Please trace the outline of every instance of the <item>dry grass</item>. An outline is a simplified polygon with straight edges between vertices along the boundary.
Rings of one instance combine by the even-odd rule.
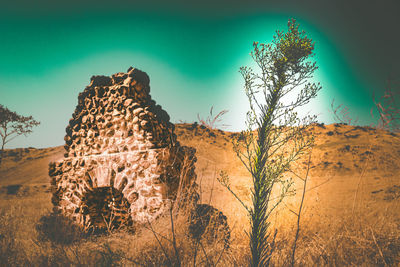
[[[299,239],[296,260],[296,266],[397,266],[400,262],[400,242],[399,238],[400,232],[399,224],[384,216],[377,217],[375,222],[372,222],[361,214],[351,214],[341,219],[333,218],[329,224],[317,224],[314,222],[307,222],[303,224],[303,228]],[[293,229],[282,232],[278,242],[278,247],[273,260],[274,265],[279,266],[285,266],[289,265],[289,261],[290,245],[294,238]]]
[[[62,155],[62,148],[50,148],[46,150],[31,150],[14,161],[14,155],[6,159],[0,174],[0,255],[0,266],[176,266],[178,250],[180,266],[231,266],[247,266],[249,253],[248,240],[245,231],[248,227],[248,220],[238,202],[215,180],[220,169],[228,171],[232,184],[241,197],[248,200],[249,185],[246,174],[232,151],[230,140],[234,134],[190,125],[177,126],[180,143],[197,148],[196,170],[201,191],[201,202],[214,206],[226,216],[231,230],[229,249],[224,246],[223,237],[212,242],[201,239],[202,248],[188,233],[187,216],[174,217],[175,248],[172,241],[174,237],[169,214],[152,224],[138,228],[134,234],[122,229],[109,234],[97,235],[84,235],[62,219],[51,215],[51,196],[48,190],[47,163]],[[400,266],[400,214],[398,169],[400,152],[399,136],[366,128],[341,125],[327,125],[323,127],[317,125],[314,129],[317,135],[317,145],[313,152],[310,177],[297,245],[295,266]],[[289,266],[296,227],[296,217],[283,205],[274,216],[273,227],[278,229],[277,246],[270,264],[276,266]],[[296,196],[287,200],[285,204],[293,210],[297,210],[300,198],[301,182]],[[305,169],[304,158],[297,163]],[[17,188],[12,187],[8,190],[9,185],[22,185]]]
[[[0,215],[0,266],[147,266],[177,266],[177,260],[181,261],[181,266],[189,266],[195,264],[199,266],[215,266],[223,261],[227,262],[228,249],[225,245],[223,238],[218,238],[210,241],[206,238],[195,239],[188,234],[188,216],[173,217],[174,229],[172,231],[171,218],[167,215],[161,218],[154,223],[145,225],[137,229],[135,234],[122,229],[109,234],[97,235],[84,234],[63,218],[53,214],[48,215],[49,209],[40,207],[39,203],[30,203],[28,209],[24,202],[9,198],[8,208],[3,206]],[[172,241],[175,237],[177,246],[174,248]],[[204,233],[205,237],[211,229],[207,228]]]
[[[0,266],[178,266],[175,249],[171,241],[173,237],[169,216],[165,216],[153,224],[142,227],[134,234],[121,230],[108,235],[86,236],[74,236],[72,243],[70,228],[62,225],[57,233],[57,239],[42,238],[43,233],[35,230],[42,217],[35,215],[35,211],[26,211],[22,201],[2,210],[0,216]],[[302,223],[302,229],[297,243],[296,260],[296,266],[398,266],[400,262],[400,224],[394,217],[387,214],[382,214],[373,221],[369,218],[363,218],[363,214],[349,214],[345,217],[340,218],[331,218],[328,225],[324,220],[320,224],[313,220],[307,220]],[[242,229],[234,229],[230,247],[225,249],[222,239],[209,243],[204,240],[198,243],[188,235],[186,218],[181,216],[175,219],[175,235],[181,266],[245,266],[248,260],[247,237],[243,234]],[[272,266],[286,266],[290,265],[291,250],[294,239],[295,223],[291,227],[281,228],[277,237],[277,246],[271,262]],[[156,242],[156,235],[160,242]],[[45,214],[47,210],[40,211]]]

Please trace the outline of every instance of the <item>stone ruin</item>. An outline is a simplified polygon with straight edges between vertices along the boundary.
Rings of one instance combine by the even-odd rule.
[[[53,194],[52,201],[56,210],[86,229],[104,229],[149,222],[161,215],[169,206],[172,200],[180,199],[184,203],[198,199],[195,187],[195,149],[180,145],[174,133],[174,126],[169,120],[168,114],[151,99],[148,74],[130,67],[126,73],[118,73],[111,76],[92,76],[90,85],[78,96],[78,104],[66,129],[65,144],[66,153],[63,160],[50,164],[49,169]]]

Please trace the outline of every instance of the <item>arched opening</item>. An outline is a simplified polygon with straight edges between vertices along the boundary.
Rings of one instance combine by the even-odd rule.
[[[132,220],[129,213],[129,203],[120,190],[110,187],[99,187],[87,192],[83,195],[82,202],[83,202],[82,209],[83,215],[87,216],[94,231],[100,231],[117,229],[123,226],[132,226]]]

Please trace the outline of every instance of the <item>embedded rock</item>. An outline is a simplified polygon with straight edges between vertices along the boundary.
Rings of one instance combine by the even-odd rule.
[[[149,78],[146,73],[130,67],[127,73],[118,73],[111,76],[92,76],[90,84],[78,97],[78,104],[66,129],[65,144],[65,157],[61,162],[50,163],[49,174],[52,180],[53,203],[57,211],[72,219],[86,229],[104,229],[152,221],[164,212],[171,201],[176,201],[178,194],[182,204],[197,200],[194,165],[196,160],[195,149],[182,146],[177,142],[173,124],[169,120],[168,114],[152,100],[150,95]]]

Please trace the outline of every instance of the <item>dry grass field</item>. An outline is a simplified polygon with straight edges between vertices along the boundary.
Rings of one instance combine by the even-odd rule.
[[[0,266],[155,266],[176,265],[180,262],[182,266],[245,266],[248,260],[248,238],[245,232],[248,227],[248,219],[245,211],[240,204],[217,180],[220,170],[226,171],[230,178],[233,190],[245,201],[249,201],[251,183],[249,175],[233,151],[231,141],[236,134],[193,124],[178,124],[176,128],[178,139],[182,144],[195,147],[197,159],[196,170],[202,203],[210,204],[225,214],[231,231],[229,248],[219,241],[195,243],[187,234],[187,223],[184,215],[174,218],[172,235],[171,216],[167,215],[150,225],[138,227],[134,233],[123,229],[108,234],[90,235],[81,232],[67,221],[51,214],[52,206],[48,170],[48,163],[63,158],[63,147],[41,149],[29,148],[6,150],[6,156],[0,170]],[[316,145],[312,152],[299,239],[297,243],[296,266],[400,266],[400,135],[372,128],[337,124],[328,125],[316,124],[311,127],[316,139]],[[292,175],[297,193],[287,198],[272,215],[272,228],[277,229],[276,249],[271,262],[274,266],[288,266],[298,218],[290,211],[298,211],[303,185],[301,180]],[[305,155],[296,162],[296,173],[304,178],[309,157]]]

